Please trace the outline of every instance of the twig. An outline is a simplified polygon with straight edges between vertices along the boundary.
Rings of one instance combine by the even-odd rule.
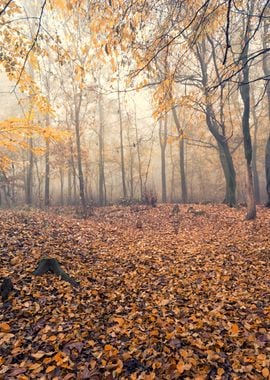
[[[7,8],[13,0],[9,0],[4,7],[0,12],[0,16],[5,12]]]
[[[36,34],[33,40],[33,42],[25,57],[25,59],[19,75],[19,76],[13,89],[13,93],[14,92],[20,81],[27,62],[30,54],[31,52],[34,48],[37,42],[37,41],[41,27],[41,24],[42,18],[46,4],[47,0],[44,0],[43,5],[42,3],[41,11],[40,13],[38,26]]]

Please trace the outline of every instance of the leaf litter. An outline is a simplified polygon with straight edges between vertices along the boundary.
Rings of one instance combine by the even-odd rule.
[[[230,209],[222,205],[199,205],[199,213],[190,212],[190,206],[181,206],[178,215],[172,215],[172,205],[161,205],[155,208],[112,206],[95,210],[95,215],[87,220],[77,220],[75,216],[33,211],[0,211],[0,245],[1,255],[0,278],[11,277],[14,288],[7,301],[0,303],[0,379],[132,379],[269,379],[270,357],[270,284],[269,267],[270,247],[269,230],[270,224],[269,209],[258,208],[258,218],[254,221],[244,221],[244,209]],[[56,258],[67,272],[81,284],[77,289],[50,273],[37,277],[32,274],[39,260],[44,256]]]

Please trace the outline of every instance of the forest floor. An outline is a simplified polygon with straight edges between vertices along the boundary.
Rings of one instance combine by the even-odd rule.
[[[12,280],[15,289],[4,304],[0,299],[0,379],[64,379],[197,379],[270,379],[270,210],[258,207],[258,218],[254,221],[244,221],[245,209],[231,209],[222,205],[181,205],[179,215],[172,215],[172,205],[160,205],[154,209],[143,206],[123,207],[117,206],[95,209],[95,215],[85,220],[66,215],[34,211],[0,211],[0,279],[8,275]],[[80,287],[76,288],[52,274],[33,277],[32,273],[43,256],[55,257],[71,276],[80,282]]]

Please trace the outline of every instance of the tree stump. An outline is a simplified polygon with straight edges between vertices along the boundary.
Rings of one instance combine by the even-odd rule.
[[[61,267],[58,261],[54,258],[42,258],[38,264],[38,266],[34,272],[32,273],[35,275],[42,275],[48,272],[51,273],[56,274],[56,275],[61,277],[61,279],[67,282],[76,287],[78,287],[79,283],[77,282],[66,273]]]
[[[10,292],[14,289],[13,284],[10,278],[8,277],[7,277],[3,279],[3,283],[2,283],[0,288],[0,292],[2,299],[3,302],[7,300]]]
[[[178,216],[178,215],[180,211],[179,205],[177,204],[176,203],[173,207],[172,211],[172,215],[174,216]]]
[[[142,222],[139,218],[136,222],[136,228],[141,229],[142,229]]]

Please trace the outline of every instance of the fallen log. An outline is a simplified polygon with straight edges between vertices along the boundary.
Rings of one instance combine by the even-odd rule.
[[[57,259],[53,258],[44,258],[39,261],[39,262],[37,267],[33,273],[35,275],[42,275],[49,272],[54,274],[58,276],[63,280],[70,283],[72,285],[78,288],[79,284],[79,283],[69,276],[61,267]]]

